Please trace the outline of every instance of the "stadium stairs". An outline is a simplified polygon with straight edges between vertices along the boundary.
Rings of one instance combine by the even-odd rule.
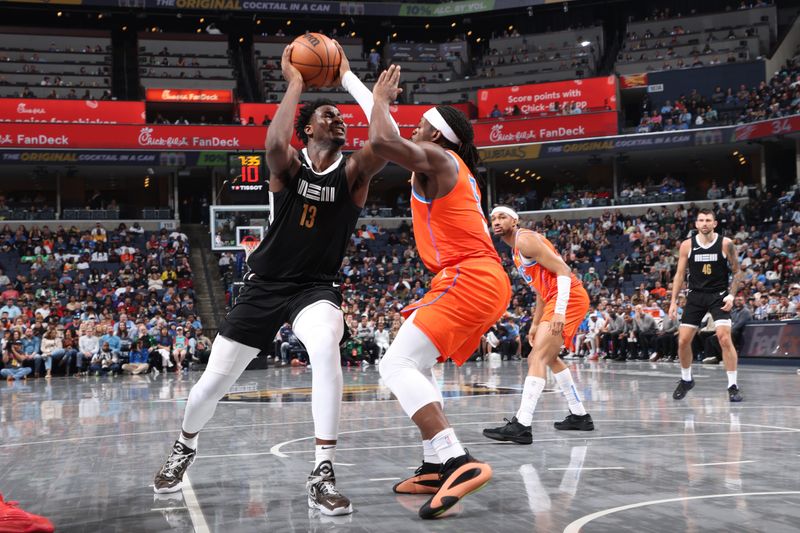
[[[190,251],[189,259],[193,274],[194,287],[198,312],[202,318],[204,332],[211,340],[215,337],[219,323],[223,317],[226,303],[225,295],[222,284],[219,280],[219,272],[216,259],[209,249],[209,237],[208,228],[200,224],[181,224],[181,230],[189,237]]]

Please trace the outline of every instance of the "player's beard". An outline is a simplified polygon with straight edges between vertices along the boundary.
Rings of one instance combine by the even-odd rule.
[[[346,138],[344,137],[335,137],[331,139],[331,140],[334,145],[340,148],[346,144]]]

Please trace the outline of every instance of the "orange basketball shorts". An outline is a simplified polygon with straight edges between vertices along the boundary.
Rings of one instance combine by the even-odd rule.
[[[465,260],[455,266],[442,269],[432,280],[430,289],[423,298],[409,305],[400,312],[407,318],[416,311],[414,323],[434,344],[440,353],[439,362],[450,358],[460,366],[470,357],[479,345],[481,337],[506,312],[511,296],[511,289],[508,277],[503,268],[497,261],[487,258]]]
[[[571,288],[567,309],[565,315],[565,322],[562,334],[565,346],[570,350],[574,350],[573,343],[574,338],[589,309],[590,301],[588,294],[584,288],[581,286]],[[546,302],[543,316],[541,320],[543,322],[552,320],[555,309],[556,299],[554,298]]]

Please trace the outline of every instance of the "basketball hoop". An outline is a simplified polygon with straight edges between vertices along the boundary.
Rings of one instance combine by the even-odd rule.
[[[258,247],[260,243],[260,239],[256,237],[251,235],[247,235],[241,240],[240,244],[241,248],[245,251],[245,260],[247,260],[252,252]]]

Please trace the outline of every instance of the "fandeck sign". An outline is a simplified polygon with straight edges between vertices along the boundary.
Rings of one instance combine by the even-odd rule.
[[[561,108],[565,104],[576,104],[578,108],[584,110],[617,109],[616,91],[617,87],[615,75],[606,77],[582,79],[558,82],[534,84],[488,89],[482,89],[478,91],[478,109],[479,117],[484,118],[489,116],[496,104],[501,112],[517,104],[523,115],[547,113],[553,103],[558,103]]]
[[[611,136],[618,133],[617,112],[602,112],[539,118],[526,118],[474,124],[475,138],[475,143],[478,147],[523,143],[532,143],[574,138]]]
[[[146,101],[151,102],[193,103],[232,103],[234,98],[231,90],[205,90],[183,89],[146,89]]]
[[[145,124],[145,103],[138,101],[116,101],[29,99],[0,98],[0,122],[59,123],[100,124]]]
[[[79,125],[25,124],[1,124],[0,129],[0,148],[99,149],[165,150],[184,151],[215,150],[263,150],[267,128],[260,126],[192,126],[158,125],[137,126],[129,125],[94,125],[90,127]],[[616,113],[608,112],[537,119],[520,119],[474,125],[476,146],[486,146],[533,142],[580,137],[612,135],[618,131]],[[368,141],[369,135],[368,127],[348,127],[345,150],[360,149]],[[413,131],[412,127],[401,127],[401,136],[408,139]],[[297,139],[293,139],[294,146],[299,146]]]

